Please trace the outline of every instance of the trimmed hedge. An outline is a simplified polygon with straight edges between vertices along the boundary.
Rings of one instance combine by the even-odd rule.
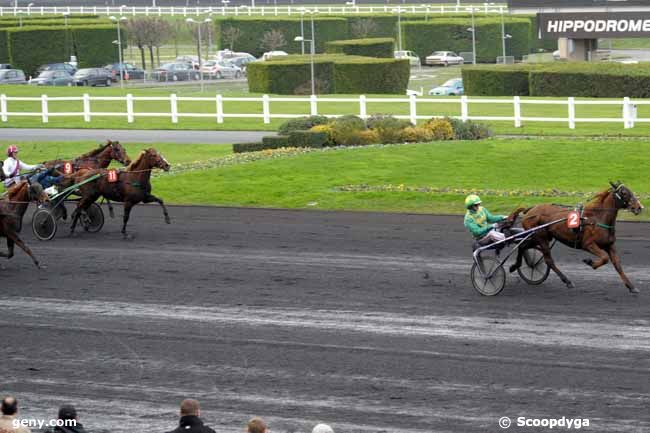
[[[315,57],[315,75],[318,85],[317,93],[392,93],[403,94],[407,88],[410,72],[408,60],[400,59],[371,58],[367,57],[338,55],[320,55]],[[251,62],[247,67],[248,82],[250,91],[256,93],[292,94],[305,93],[299,90],[310,84],[310,56],[291,56],[264,62]]]
[[[530,71],[540,67],[537,65],[514,65],[512,66],[500,65],[484,66],[468,66],[461,69],[462,76],[465,94],[473,96],[529,96],[529,75]]]
[[[472,52],[472,41],[471,32],[467,31],[469,24],[467,19],[438,19],[430,21],[402,22],[403,46],[415,52],[423,59],[435,51]],[[485,62],[494,63],[497,57],[502,55],[501,34],[501,23],[500,18],[475,18],[476,32],[476,50],[477,62]],[[520,58],[529,52],[530,27],[532,22],[527,18],[506,18],[505,31],[513,37],[506,41],[506,55],[510,55]]]
[[[327,133],[323,132],[319,132],[307,130],[302,131],[294,131],[289,133],[288,140],[289,147],[321,148],[327,143],[328,137]]]
[[[93,26],[75,26],[69,27],[71,33],[75,51],[80,68],[101,66],[106,64],[115,62],[117,58],[117,48],[112,42],[116,36],[116,30],[115,25],[95,25]],[[122,41],[127,40],[127,36],[126,29],[122,29]]]
[[[263,143],[259,142],[248,142],[244,143],[233,143],[233,153],[239,153],[259,151],[264,149]]]
[[[358,37],[354,31],[355,27],[360,21],[369,20],[372,22],[372,30],[364,37],[368,38],[391,37],[397,37],[397,16],[392,14],[377,15],[361,14],[362,15],[347,16],[343,17],[346,19],[348,31],[347,32],[348,37]]]
[[[38,67],[43,64],[60,62],[65,60],[65,51],[66,31],[65,27],[20,27],[6,29],[9,52],[10,63],[15,67],[24,70],[26,75],[33,75]]]
[[[240,29],[241,35],[235,42],[233,47],[235,51],[245,51],[259,58],[265,51],[260,45],[262,37],[266,32],[274,30],[283,32],[287,45],[278,49],[290,53],[301,53],[301,43],[293,41],[295,37],[300,35],[300,17],[264,18],[233,17],[233,18],[215,19],[215,33],[217,46],[221,48],[228,48],[223,41],[223,32],[230,27]],[[319,17],[314,19],[316,39],[315,51],[319,53],[325,52],[325,43],[334,40],[341,39],[341,36],[347,37],[347,22],[344,18],[328,17]],[[308,16],[304,20],[304,34],[306,39],[311,39],[311,23]],[[308,41],[305,45],[305,51],[309,51]]]
[[[65,21],[61,18],[55,18],[57,19],[40,20],[36,22],[26,22],[24,20],[22,28],[31,27],[65,26]],[[68,26],[90,25],[111,24],[111,21],[107,19],[76,19],[74,20],[68,19]],[[0,22],[0,28],[11,28],[20,27],[20,21],[14,21]]]
[[[365,39],[355,39],[331,41],[326,44],[326,52],[333,54],[341,54],[383,58],[393,58],[395,42],[393,38],[367,38]]]
[[[7,38],[7,34],[6,30],[2,29],[0,29],[0,63],[8,63],[10,59],[9,51],[8,47]]]
[[[262,145],[263,145],[262,149],[274,149],[278,148],[289,147],[289,136],[277,135],[279,136],[266,136],[262,138]]]

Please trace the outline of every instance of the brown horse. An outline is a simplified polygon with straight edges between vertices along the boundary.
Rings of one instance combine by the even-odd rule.
[[[45,204],[49,202],[48,196],[43,190],[42,186],[38,183],[31,183],[27,181],[22,181],[9,188],[5,196],[0,199],[0,236],[7,238],[8,253],[0,252],[0,257],[5,257],[9,259],[14,256],[14,244],[16,244],[28,254],[32,259],[35,265],[40,268],[40,264],[31,251],[21,239],[18,235],[22,227],[22,219],[31,201],[36,201],[40,204]]]
[[[118,141],[107,140],[106,144],[99,147],[79,156],[79,157],[69,160],[60,159],[43,162],[46,168],[56,168],[61,171],[65,163],[71,163],[73,172],[81,169],[94,169],[107,168],[113,160],[117,161],[126,166],[132,162],[124,148]]]
[[[141,152],[138,158],[123,171],[118,172],[117,182],[109,182],[107,170],[81,170],[74,175],[74,183],[78,183],[98,173],[102,174],[101,178],[80,187],[79,194],[81,198],[75,211],[71,229],[72,235],[80,215],[79,209],[86,209],[100,197],[115,201],[124,203],[124,209],[123,226],[121,231],[126,239],[126,228],[132,207],[141,202],[146,203],[158,202],[162,207],[166,224],[170,223],[169,215],[163,201],[151,194],[150,178],[152,169],[157,168],[168,171],[170,166],[163,156],[154,149],[150,148]]]
[[[622,209],[626,209],[637,215],[642,211],[644,207],[630,190],[620,182],[614,183],[610,182],[611,188],[598,194],[583,209],[580,228],[575,230],[568,227],[564,221],[550,226],[535,233],[527,244],[519,249],[516,263],[510,267],[510,272],[514,272],[522,263],[522,252],[524,248],[535,247],[543,253],[545,262],[561,279],[570,288],[574,288],[573,283],[557,268],[551,255],[550,244],[553,238],[572,248],[585,250],[597,256],[596,260],[588,259],[582,260],[594,270],[604,265],[610,260],[631,294],[639,292],[632,284],[623,271],[620,260],[615,247],[615,227],[618,211]],[[548,204],[543,204],[531,208],[524,212],[525,216],[521,224],[526,230],[561,219],[567,218],[569,212],[574,209],[561,206]]]

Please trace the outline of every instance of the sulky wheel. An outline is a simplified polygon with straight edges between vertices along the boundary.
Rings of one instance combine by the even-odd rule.
[[[32,219],[32,230],[37,239],[43,241],[47,241],[53,239],[57,230],[57,225],[56,220],[50,209],[44,208],[39,208],[34,213]]]
[[[524,281],[530,285],[538,285],[544,282],[548,277],[550,270],[544,259],[542,252],[535,248],[527,248],[522,252],[523,257],[522,264],[517,270],[518,274]]]
[[[471,279],[474,287],[482,296],[494,296],[500,293],[505,286],[506,276],[503,268],[495,258],[483,258],[478,260],[483,269],[483,274],[476,263],[473,264],[471,271]],[[485,277],[489,275],[489,279]]]
[[[92,233],[95,233],[100,231],[104,224],[104,216],[103,211],[100,206],[96,203],[92,203],[88,208],[89,209],[79,211],[81,214],[80,219],[85,231]]]

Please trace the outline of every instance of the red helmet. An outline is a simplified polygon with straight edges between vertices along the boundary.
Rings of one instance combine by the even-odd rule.
[[[10,145],[7,149],[7,155],[10,156],[11,156],[12,153],[15,153],[19,151],[18,147],[15,145]]]

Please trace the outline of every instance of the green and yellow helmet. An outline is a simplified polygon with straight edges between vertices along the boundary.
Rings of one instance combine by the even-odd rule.
[[[469,194],[465,199],[465,206],[468,210],[471,206],[478,204],[481,204],[481,200],[479,196],[475,194]]]

